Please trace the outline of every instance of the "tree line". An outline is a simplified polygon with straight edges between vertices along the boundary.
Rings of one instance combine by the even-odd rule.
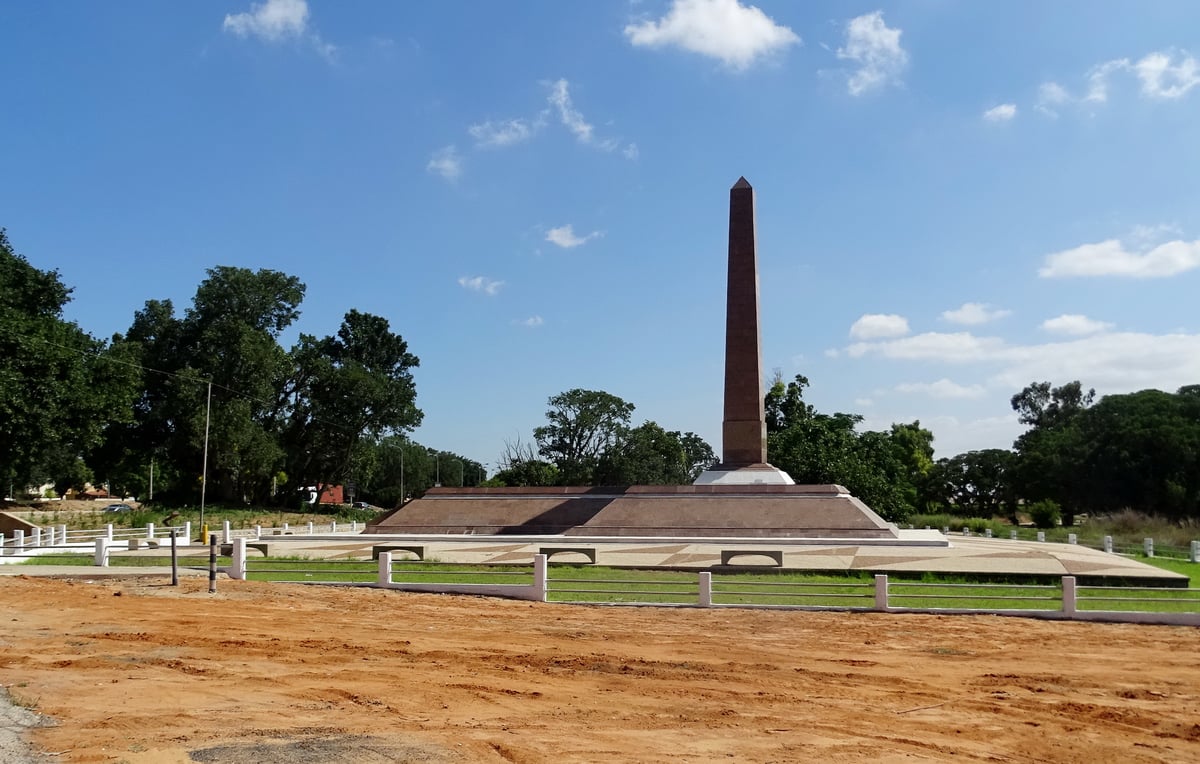
[[[422,421],[411,372],[420,362],[384,317],[349,309],[335,333],[322,337],[305,334],[288,350],[280,344],[280,335],[297,320],[306,288],[298,278],[276,271],[219,266],[209,269],[188,306],[180,313],[170,300],[150,299],[134,315],[128,330],[102,342],[62,316],[72,291],[54,271],[40,271],[15,251],[0,228],[0,477],[15,486],[54,484],[57,494],[90,482],[108,485],[112,494],[148,497],[152,473],[155,497],[182,504],[198,500],[206,464],[206,495],[217,502],[294,505],[309,488],[343,484],[394,502],[441,482],[447,485],[478,484],[486,478],[482,465],[459,455],[422,447],[405,436]]]

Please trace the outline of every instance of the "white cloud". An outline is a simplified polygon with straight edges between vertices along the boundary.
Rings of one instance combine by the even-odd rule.
[[[1062,86],[1053,82],[1044,83],[1040,88],[1036,109],[1052,117],[1058,116],[1054,107],[1067,103],[1090,104],[1103,104],[1109,101],[1109,91],[1115,75],[1122,73],[1136,75],[1141,85],[1142,96],[1156,99],[1173,100],[1181,98],[1200,83],[1200,62],[1186,53],[1178,53],[1179,63],[1173,63],[1177,52],[1151,52],[1133,64],[1128,58],[1113,59],[1092,67],[1086,74],[1087,84],[1086,92],[1081,97],[1074,97]]]
[[[1147,54],[1132,67],[1141,82],[1143,94],[1154,98],[1175,99],[1182,97],[1191,89],[1200,84],[1200,66],[1195,58],[1182,53],[1180,63],[1171,65],[1171,56],[1161,52]]]
[[[527,318],[515,321],[516,324],[529,328],[534,328],[542,326],[544,322],[543,318],[539,315],[534,315]]]
[[[977,325],[989,322],[1010,315],[1012,311],[1001,309],[994,309],[988,304],[968,302],[956,309],[944,311],[940,318],[949,322],[964,325]]]
[[[846,26],[846,44],[837,50],[837,58],[856,62],[860,67],[849,77],[848,86],[849,93],[855,96],[893,82],[899,83],[900,75],[907,63],[908,57],[906,51],[900,45],[902,30],[886,27],[881,10],[851,19]]]
[[[462,175],[462,161],[455,146],[450,145],[436,151],[427,164],[426,171],[439,175],[448,181],[454,182]]]
[[[920,394],[939,399],[970,399],[982,397],[986,392],[985,388],[980,385],[960,385],[946,378],[943,378],[932,383],[904,383],[896,386],[896,392],[915,394]]]
[[[1012,345],[996,337],[976,337],[968,333],[945,334],[931,333],[884,341],[857,343],[847,348],[846,355],[852,358],[872,356],[892,360],[955,364],[987,364],[996,368],[987,381],[987,388],[1017,391],[1034,380],[1080,381],[1104,394],[1129,392],[1152,387],[1165,390],[1174,390],[1200,379],[1200,334],[1175,333],[1160,335],[1131,332],[1101,332],[1084,337],[1033,345]]]
[[[578,236],[574,233],[572,224],[565,225],[549,229],[546,234],[545,240],[564,248],[573,248],[581,245],[592,239],[602,236],[602,232],[594,231],[582,237]]]
[[[983,114],[983,119],[992,122],[1000,122],[1009,121],[1015,118],[1018,110],[1015,104],[1008,103],[1001,104],[987,110]]]
[[[320,36],[309,30],[308,21],[309,11],[306,0],[266,0],[262,3],[252,4],[250,12],[225,15],[222,29],[239,37],[256,37],[271,42],[277,42],[291,38],[308,40],[319,53],[329,59],[336,51],[336,47],[321,40]]]
[[[657,21],[650,20],[626,26],[623,32],[634,46],[659,47],[674,46],[719,60],[734,69],[743,70],[762,58],[783,50],[792,45],[801,43],[800,37],[787,27],[779,25],[755,6],[744,6],[737,0],[675,0],[667,14]]]
[[[1038,96],[1035,109],[1053,118],[1059,116],[1055,108],[1070,100],[1070,95],[1062,86],[1055,82],[1047,82],[1039,85]]]
[[[531,138],[541,125],[537,122],[532,122],[522,119],[510,119],[497,122],[487,121],[467,127],[468,132],[476,141],[476,145],[483,147],[504,147],[522,142]]]
[[[1107,103],[1109,78],[1113,72],[1129,70],[1129,60],[1124,58],[1106,62],[1095,67],[1088,73],[1088,79],[1089,85],[1087,93],[1082,99],[1087,102],[1098,103]]]
[[[632,160],[637,160],[640,154],[638,146],[634,143],[629,143],[622,151],[623,156],[627,159]]]
[[[1190,242],[1179,240],[1166,242],[1140,253],[1127,251],[1119,240],[1112,239],[1093,244],[1087,244],[1071,249],[1047,255],[1038,275],[1044,278],[1088,276],[1122,276],[1136,278],[1158,278],[1171,276],[1200,267],[1200,240]]]
[[[864,407],[870,407],[874,405],[874,399],[867,397],[863,397],[861,398],[856,398],[854,401],[856,405]]]
[[[1111,329],[1113,324],[1092,319],[1080,314],[1065,314],[1045,321],[1040,325],[1042,330],[1054,333],[1079,336],[1093,334]]]
[[[904,335],[909,332],[908,322],[904,317],[893,314],[865,314],[854,322],[850,329],[850,337],[857,339],[869,339],[895,337]]]
[[[306,0],[267,0],[260,4],[252,5],[250,12],[226,15],[222,28],[238,36],[255,36],[274,41],[289,37],[298,37],[304,34],[309,13]]]
[[[495,280],[485,276],[479,276],[469,277],[465,276],[458,279],[458,283],[465,289],[471,291],[480,292],[490,296],[496,295],[503,286],[505,282],[501,280]]]
[[[569,82],[564,79],[560,79],[551,84],[551,91],[548,100],[555,108],[563,125],[582,143],[593,143],[593,126],[585,120],[582,114],[574,108],[569,91]]]
[[[998,338],[988,337],[977,337],[967,332],[950,333],[928,332],[922,334],[879,342],[863,342],[855,343],[846,348],[846,354],[855,358],[870,355],[876,355],[895,360],[917,360],[951,362],[965,362],[986,360],[995,356],[996,352],[1004,347],[1004,342]]]

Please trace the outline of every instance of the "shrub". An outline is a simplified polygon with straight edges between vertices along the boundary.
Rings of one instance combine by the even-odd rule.
[[[1052,528],[1057,526],[1062,516],[1061,508],[1058,503],[1052,500],[1046,499],[1034,503],[1028,506],[1028,512],[1036,527],[1041,528]]]

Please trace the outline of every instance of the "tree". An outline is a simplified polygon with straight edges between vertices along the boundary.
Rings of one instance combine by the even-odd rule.
[[[348,311],[336,335],[319,340],[304,334],[290,355],[293,371],[286,387],[287,399],[281,406],[286,410],[283,442],[287,450],[286,469],[294,487],[344,482],[356,474],[356,461],[362,462],[368,455],[359,448],[365,438],[373,441],[385,435],[406,432],[419,425],[423,414],[415,405],[416,392],[411,370],[420,364],[400,336],[391,332],[387,319],[354,310]]]
[[[551,397],[548,402],[550,407],[546,414],[548,424],[535,428],[534,435],[541,456],[555,464],[560,474],[560,483],[567,485],[591,485],[601,456],[625,435],[634,406],[607,392],[585,390],[576,388]]]
[[[768,433],[779,431],[799,422],[812,417],[815,413],[813,407],[803,401],[803,390],[809,386],[809,378],[798,374],[791,383],[784,385],[781,372],[777,370],[764,398],[764,409]]]
[[[14,483],[54,481],[60,488],[81,483],[91,475],[82,461],[83,454],[100,440],[108,422],[127,420],[136,384],[136,375],[129,366],[120,364],[121,352],[93,339],[73,323],[64,320],[61,313],[72,292],[55,271],[39,271],[11,248],[5,230],[0,228],[0,477]]]
[[[1093,389],[1084,393],[1080,382],[1075,381],[1054,389],[1049,382],[1032,383],[1010,400],[1021,422],[1031,427],[1015,441],[1016,462],[1012,467],[1011,482],[1015,493],[1028,502],[1052,498],[1061,506],[1064,525],[1073,525],[1084,489],[1083,467],[1086,456],[1086,444],[1079,429],[1080,418],[1096,398]]]
[[[1004,449],[983,449],[938,460],[933,471],[933,480],[941,497],[952,510],[969,517],[989,518],[1000,515],[1014,518],[1016,509],[1016,502],[1012,492],[1011,471],[1015,458],[1014,452]]]
[[[630,430],[600,457],[595,476],[596,483],[603,485],[678,485],[689,483],[693,467],[679,433],[666,431],[655,422],[648,421]],[[688,434],[697,438],[692,432]]]

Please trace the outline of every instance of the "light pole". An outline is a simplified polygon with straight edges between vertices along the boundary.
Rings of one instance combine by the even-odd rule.
[[[203,457],[202,480],[202,491],[200,509],[200,524],[202,530],[204,527],[206,492],[207,463],[209,434],[211,407],[211,398],[212,382],[210,378],[208,384],[205,428]]]

